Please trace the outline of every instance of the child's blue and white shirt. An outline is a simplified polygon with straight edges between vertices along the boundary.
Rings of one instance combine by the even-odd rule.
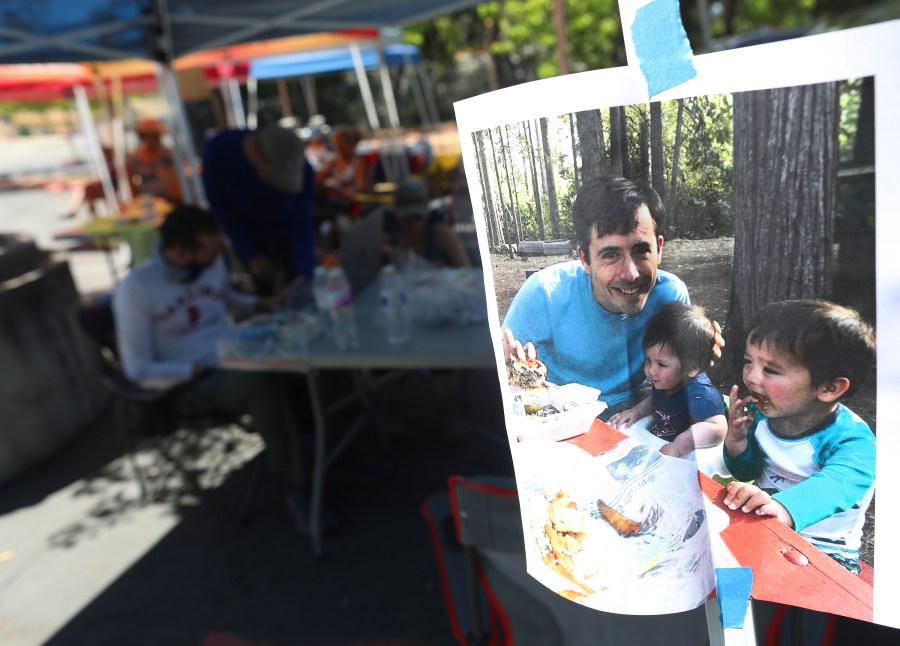
[[[772,495],[791,515],[796,530],[812,544],[853,571],[858,571],[858,557],[866,511],[874,494],[876,444],[874,435],[866,423],[843,404],[839,404],[837,409],[816,427],[800,437],[790,438],[781,437],[769,427],[767,418],[758,411],[748,433],[748,448],[734,459],[724,455],[725,463],[733,476],[742,481],[754,480],[754,484]]]

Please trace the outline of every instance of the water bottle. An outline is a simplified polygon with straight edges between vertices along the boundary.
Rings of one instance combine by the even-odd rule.
[[[355,319],[352,290],[348,280],[340,266],[335,266],[328,269],[327,273],[326,288],[329,315],[333,338],[339,350],[358,347],[358,336]]]
[[[407,293],[403,277],[396,272],[394,266],[388,265],[382,270],[380,286],[380,297],[379,301],[381,317],[389,344],[401,344],[409,341],[411,335]]]
[[[322,329],[326,334],[330,334],[330,320],[327,289],[328,269],[325,265],[319,265],[315,267],[312,285],[313,298],[318,311],[319,318],[322,325]]]

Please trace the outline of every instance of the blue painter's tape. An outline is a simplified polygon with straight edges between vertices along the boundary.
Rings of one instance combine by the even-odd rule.
[[[742,628],[746,615],[752,589],[753,577],[752,569],[748,567],[737,567],[733,568],[715,568],[717,595],[720,608],[720,618],[723,628]]]
[[[693,54],[681,21],[678,0],[652,0],[651,2],[637,9],[632,30],[632,38],[639,65],[647,82],[650,97],[696,77],[697,73],[692,60]]]

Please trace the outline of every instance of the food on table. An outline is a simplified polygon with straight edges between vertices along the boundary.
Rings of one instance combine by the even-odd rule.
[[[559,593],[572,600],[596,593],[577,574],[573,556],[582,549],[582,544],[586,534],[586,515],[579,511],[575,502],[563,491],[559,491],[550,503],[544,528],[549,542],[549,551],[543,554],[543,560],[550,568],[576,585],[581,590],[567,590]]]
[[[639,522],[629,519],[619,512],[605,504],[602,499],[598,499],[597,504],[599,510],[602,516],[613,528],[616,532],[622,536],[634,536],[641,532],[643,528],[643,524]]]
[[[507,371],[509,383],[513,386],[522,390],[529,390],[545,388],[546,384],[547,367],[540,360],[531,358],[521,359],[517,357],[509,357],[507,360]]]

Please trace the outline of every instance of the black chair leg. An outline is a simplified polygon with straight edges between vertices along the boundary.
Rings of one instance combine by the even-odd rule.
[[[254,501],[264,472],[266,468],[266,456],[264,450],[256,456],[255,463],[252,468],[251,479],[244,494],[239,511],[235,520],[237,526],[242,526],[247,523],[252,505]]]

